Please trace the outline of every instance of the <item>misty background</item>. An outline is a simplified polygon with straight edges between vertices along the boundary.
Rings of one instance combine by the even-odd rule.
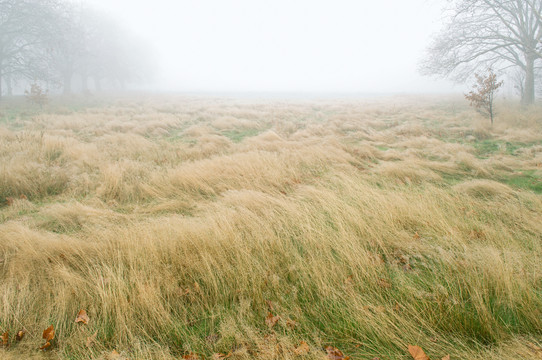
[[[118,21],[119,25],[133,32],[149,46],[150,58],[154,65],[149,81],[134,86],[156,90],[178,91],[341,92],[374,93],[389,92],[457,92],[462,88],[449,81],[437,81],[419,74],[416,68],[432,35],[441,27],[442,11],[445,1],[431,1],[423,0],[407,1],[395,0],[383,2],[346,0],[335,1],[321,0],[277,1],[247,0],[222,1],[218,0],[184,1],[158,0],[150,1],[116,0],[85,0],[84,4],[104,12]]]

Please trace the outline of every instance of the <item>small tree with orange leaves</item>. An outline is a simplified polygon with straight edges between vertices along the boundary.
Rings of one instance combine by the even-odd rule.
[[[486,75],[475,74],[476,82],[473,86],[473,90],[464,96],[478,112],[490,118],[492,126],[493,125],[495,112],[493,102],[498,89],[503,85],[504,81],[497,81],[497,76],[490,68]]]

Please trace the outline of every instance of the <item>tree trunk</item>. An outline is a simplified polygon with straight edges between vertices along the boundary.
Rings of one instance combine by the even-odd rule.
[[[95,88],[96,92],[100,93],[102,90],[101,79],[99,77],[95,77],[94,80]]]
[[[64,95],[68,95],[71,94],[72,91],[71,86],[72,74],[70,73],[66,73],[64,74],[63,89],[63,93]]]
[[[524,106],[532,105],[535,100],[535,82],[534,65],[535,57],[532,55],[526,55],[525,81],[523,101]]]
[[[82,91],[85,95],[89,93],[88,82],[88,76],[84,74],[82,76],[81,74],[82,87]]]
[[[13,94],[12,81],[11,76],[6,76],[5,78],[7,90],[7,96],[13,96]]]

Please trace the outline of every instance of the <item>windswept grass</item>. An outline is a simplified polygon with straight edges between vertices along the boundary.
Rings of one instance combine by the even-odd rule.
[[[505,111],[492,129],[452,99],[412,99],[399,97],[359,101],[256,101],[166,97],[140,102],[128,100],[72,111],[51,111],[26,119],[0,123],[0,198],[12,198],[0,208],[0,332],[26,330],[25,340],[0,350],[1,359],[108,359],[113,349],[129,359],[176,359],[191,352],[210,358],[212,354],[233,352],[231,359],[323,359],[325,345],[335,346],[354,359],[408,359],[408,344],[422,346],[431,358],[516,360],[540,357],[542,333],[542,198],[539,189],[542,167],[542,119],[539,112]],[[42,331],[52,323],[57,331],[52,352],[39,352]],[[296,357],[292,349],[303,340],[311,346],[310,354]],[[86,309],[91,320],[87,326],[73,323],[79,310]],[[281,318],[272,329],[264,321],[269,311]],[[87,347],[87,338],[96,333],[95,342]]]

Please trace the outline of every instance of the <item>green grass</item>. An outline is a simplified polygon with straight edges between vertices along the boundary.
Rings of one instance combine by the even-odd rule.
[[[522,170],[500,178],[500,181],[511,186],[521,189],[529,190],[534,192],[538,194],[542,194],[542,172],[539,170]]]
[[[237,143],[241,142],[245,138],[254,136],[261,132],[261,130],[257,129],[234,129],[232,130],[225,130],[221,131],[221,134],[227,137],[235,143]]]

